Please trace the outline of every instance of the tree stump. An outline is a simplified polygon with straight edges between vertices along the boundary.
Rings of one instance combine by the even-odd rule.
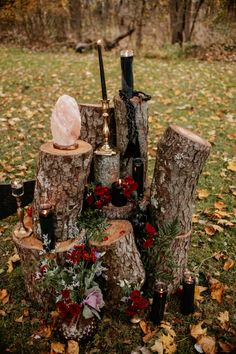
[[[116,135],[117,147],[120,151],[121,157],[121,177],[124,177],[128,175],[132,175],[132,158],[124,158],[124,154],[126,150],[128,143],[128,134],[127,111],[126,106],[123,100],[118,96],[114,96],[114,105],[116,124]],[[148,143],[147,139],[148,133],[148,106],[147,101],[142,100],[141,96],[135,96],[130,99],[135,109],[135,117],[138,133],[138,137],[140,148],[140,157],[144,159],[144,187],[145,185],[147,170],[147,163]]]
[[[29,237],[21,239],[17,237],[17,233],[13,230],[13,239],[18,253],[20,257],[24,278],[25,286],[28,293],[32,301],[36,301],[39,305],[46,309],[54,308],[55,306],[53,299],[54,292],[53,289],[46,289],[39,286],[39,282],[37,279],[37,272],[40,272],[40,268],[41,264],[40,260],[45,256],[42,241],[36,238],[34,234]],[[72,250],[74,246],[82,242],[82,236],[75,239],[57,242],[55,248],[55,253],[46,254],[48,258],[52,257],[56,257],[59,263],[63,263],[65,260],[65,255],[68,251]],[[28,217],[24,219],[26,227],[32,227],[32,219]]]
[[[33,207],[33,230],[36,237],[41,239],[41,231],[39,223],[39,215],[40,199],[45,192],[54,212],[54,228],[56,241],[66,240],[77,236],[76,222],[81,212],[83,200],[84,190],[90,170],[90,165],[92,157],[92,146],[84,141],[78,140],[78,149],[70,150],[62,150],[54,148],[52,142],[48,142],[42,145],[40,149],[37,170],[37,174]]]
[[[91,245],[97,248],[101,252],[106,252],[102,259],[104,266],[108,269],[105,273],[107,276],[107,298],[106,303],[113,305],[118,304],[124,294],[122,289],[119,285],[120,281],[126,280],[135,288],[139,290],[144,283],[145,277],[145,271],[140,258],[140,255],[137,249],[134,238],[133,229],[131,223],[125,220],[113,220],[109,221],[109,225],[105,231],[108,239],[100,242],[96,241],[90,241]]]
[[[106,186],[110,188],[112,183],[119,180],[120,174],[120,155],[118,151],[115,155],[106,156],[108,155],[101,155],[95,151],[94,157],[93,162],[94,160],[94,180],[96,184],[100,184],[104,186]]]
[[[168,127],[158,145],[155,168],[151,186],[150,203],[150,210],[153,223],[161,227],[177,219],[179,223],[180,231],[180,235],[176,238],[171,246],[176,267],[173,272],[174,277],[173,290],[181,283],[183,270],[186,266],[191,234],[193,205],[197,183],[205,162],[209,155],[211,146],[208,142],[189,130],[173,125]]]
[[[136,204],[131,202],[128,202],[125,206],[119,207],[117,207],[111,204],[111,203],[102,207],[101,211],[105,218],[112,220],[117,219],[124,219],[126,220],[130,218],[136,208]]]

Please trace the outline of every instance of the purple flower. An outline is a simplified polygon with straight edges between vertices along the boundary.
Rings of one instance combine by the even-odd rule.
[[[94,287],[90,289],[89,289],[86,294],[87,295],[84,301],[83,300],[83,305],[87,305],[92,308],[98,311],[104,306],[103,296],[100,289],[98,287]]]

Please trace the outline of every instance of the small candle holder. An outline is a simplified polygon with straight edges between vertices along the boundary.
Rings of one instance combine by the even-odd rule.
[[[51,204],[47,201],[43,200],[40,205],[39,212],[39,221],[41,229],[41,235],[43,246],[46,252],[50,252],[55,246],[54,241],[54,233],[53,216],[53,212]]]
[[[133,161],[132,172],[133,178],[136,183],[138,183],[138,187],[137,192],[139,197],[143,197],[144,187],[144,163],[142,158],[134,158]]]
[[[24,238],[28,237],[32,234],[32,230],[30,227],[26,227],[24,223],[24,211],[22,207],[21,206],[21,198],[24,194],[24,185],[22,181],[18,180],[14,180],[11,184],[12,196],[16,198],[17,208],[18,224],[15,233],[16,237],[20,238]]]
[[[163,319],[166,301],[167,293],[167,285],[165,282],[161,281],[156,281],[154,287],[153,301],[151,309],[150,318],[153,323],[157,325],[159,325]]]
[[[103,126],[103,143],[95,152],[95,154],[100,155],[112,156],[117,154],[117,151],[112,148],[109,144],[109,137],[110,133],[108,124],[109,114],[108,112],[109,108],[109,101],[108,99],[104,99],[100,102],[102,102],[102,106]]]
[[[111,193],[112,201],[112,205],[119,207],[125,206],[127,203],[127,197],[123,194],[123,190],[122,181],[120,178],[119,180],[113,183],[112,184]]]
[[[187,270],[187,271],[184,272],[183,285],[183,291],[181,307],[181,313],[185,315],[188,315],[194,312],[194,302],[195,282],[195,278],[193,273]]]

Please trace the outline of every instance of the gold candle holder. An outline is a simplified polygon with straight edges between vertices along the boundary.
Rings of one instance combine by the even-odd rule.
[[[11,183],[12,195],[16,198],[17,208],[18,224],[16,229],[15,232],[16,237],[20,238],[24,238],[29,237],[32,233],[32,229],[24,225],[24,211],[22,207],[21,206],[21,198],[24,194],[24,185],[22,181],[18,180],[15,180]]]
[[[109,145],[109,135],[110,135],[108,123],[109,115],[108,111],[109,109],[109,101],[108,99],[106,100],[102,100],[102,107],[103,127],[103,144],[94,152],[98,155],[104,155],[108,156],[115,155],[118,153]]]

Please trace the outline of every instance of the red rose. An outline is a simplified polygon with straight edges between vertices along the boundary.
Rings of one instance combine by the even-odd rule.
[[[61,292],[61,294],[65,301],[66,300],[70,299],[70,291],[67,289],[63,289]]]
[[[94,198],[92,194],[91,194],[87,196],[86,200],[87,204],[91,206],[94,202]]]
[[[32,217],[32,207],[28,207],[27,211],[27,215],[30,217]]]
[[[132,316],[136,315],[138,310],[135,305],[131,305],[127,307],[125,311],[128,316]]]
[[[154,243],[153,238],[148,238],[148,239],[144,241],[143,247],[146,249],[152,247]]]
[[[103,205],[103,203],[99,200],[95,202],[95,204],[96,208],[101,209]]]
[[[130,299],[134,302],[140,299],[141,295],[140,291],[138,290],[133,290],[130,294]]]
[[[140,297],[140,298],[135,304],[138,309],[143,310],[141,309],[146,309],[149,305],[149,301],[146,299],[142,297]]]
[[[71,303],[68,308],[69,313],[74,317],[79,315],[79,314],[81,310],[81,308],[79,304],[75,303]]]
[[[150,223],[146,223],[146,224],[145,228],[147,233],[151,236],[155,236],[153,235],[156,234],[156,230]]]

